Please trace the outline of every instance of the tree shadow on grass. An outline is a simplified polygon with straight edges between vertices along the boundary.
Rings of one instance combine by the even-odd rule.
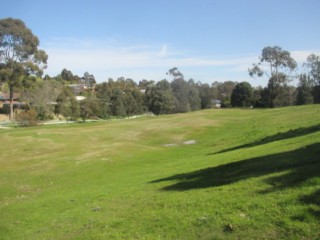
[[[320,219],[320,189],[314,192],[310,195],[306,195],[300,198],[300,201],[305,204],[312,205],[316,207],[316,210],[314,207],[310,207],[309,210],[310,213],[319,219]]]
[[[265,144],[272,142],[277,141],[288,139],[302,136],[314,133],[318,131],[320,131],[320,125],[314,125],[314,126],[302,128],[299,128],[282,133],[280,133],[270,136],[268,136],[264,138],[254,142],[237,146],[219,151],[214,153],[209,153],[208,155],[218,154],[240,149],[245,148],[253,147]]]
[[[173,176],[152,181],[151,183],[154,183],[168,181],[179,181],[171,185],[163,188],[162,190],[175,191],[181,191],[204,188],[221,186],[233,183],[238,181],[284,171],[291,170],[290,172],[279,177],[270,179],[270,185],[272,180],[274,181],[275,188],[286,187],[291,187],[310,178],[317,176],[320,176],[320,143],[316,143],[291,151],[269,155],[261,157],[253,158],[214,167],[203,169],[188,173],[178,174]]]
[[[244,160],[214,167],[203,169],[188,173],[180,174],[152,181],[151,183],[156,183],[168,181],[174,181],[175,183],[160,189],[164,191],[185,191],[195,189],[209,188],[227,185],[243,180],[255,177],[258,177],[274,173],[284,173],[279,176],[267,178],[265,181],[270,184],[271,187],[260,193],[265,194],[269,192],[291,187],[297,187],[311,179],[311,185],[314,177],[320,177],[320,143],[315,143],[310,145],[291,151],[254,158]],[[315,192],[311,195],[307,195],[300,199],[300,201],[306,204],[316,204],[318,210],[319,208],[320,190]],[[320,215],[320,211],[309,208],[314,216],[319,217]],[[318,184],[316,180],[314,184]]]

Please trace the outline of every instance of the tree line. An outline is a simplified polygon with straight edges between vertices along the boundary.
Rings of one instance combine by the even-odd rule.
[[[8,18],[0,20],[0,79],[2,83],[2,91],[10,92],[10,118],[13,119],[13,92],[20,92],[20,100],[25,104],[19,117],[23,120],[31,116],[40,120],[44,120],[59,116],[69,119],[78,119],[99,118],[106,119],[112,117],[127,117],[148,112],[158,115],[162,114],[181,113],[214,107],[217,101],[224,107],[280,107],[284,106],[320,103],[320,57],[312,53],[306,60],[304,66],[307,70],[304,74],[297,75],[294,71],[297,67],[296,61],[291,57],[290,53],[277,46],[271,47],[265,47],[262,51],[259,62],[252,65],[248,72],[251,77],[266,77],[268,81],[267,87],[252,87],[249,82],[215,82],[210,85],[206,83],[197,82],[192,79],[186,80],[183,74],[175,67],[168,70],[167,74],[170,79],[165,79],[157,82],[152,80],[142,80],[138,83],[129,78],[110,79],[105,82],[97,84],[93,75],[87,72],[81,77],[74,75],[70,70],[64,69],[55,77],[46,76],[42,77],[48,57],[44,51],[38,49],[39,41],[25,25],[21,20]],[[298,78],[298,87],[291,85],[291,81]]]

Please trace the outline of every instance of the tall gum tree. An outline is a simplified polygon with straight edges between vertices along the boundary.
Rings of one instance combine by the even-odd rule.
[[[297,66],[296,62],[290,55],[290,53],[277,46],[272,47],[265,47],[262,51],[261,55],[260,60],[257,64],[253,64],[252,68],[248,69],[249,71],[249,75],[252,77],[256,76],[261,77],[265,75],[269,78],[268,85],[269,94],[270,102],[270,107],[274,107],[274,101],[278,94],[278,90],[279,86],[287,84],[289,80],[289,75]]]
[[[309,69],[309,75],[311,76],[313,83],[315,86],[319,86],[320,84],[320,56],[315,54],[308,55],[307,62],[303,63],[305,64],[303,65]]]
[[[307,62],[303,65],[309,69],[309,73],[308,74],[311,78],[313,86],[313,98],[314,103],[320,103],[320,56],[318,55],[312,54],[308,56],[307,61]]]
[[[14,87],[18,85],[25,76],[32,75],[41,76],[46,67],[48,56],[43,50],[38,50],[39,40],[25,24],[22,20],[10,18],[0,19],[0,75],[1,81],[8,83],[10,94],[10,120],[13,120],[13,95]]]

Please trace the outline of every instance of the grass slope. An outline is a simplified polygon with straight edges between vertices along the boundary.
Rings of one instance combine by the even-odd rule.
[[[146,117],[128,120],[7,130],[0,129],[0,239],[320,239],[320,105],[307,106],[265,110],[209,110],[177,115]],[[183,143],[194,139],[197,144],[189,145]]]

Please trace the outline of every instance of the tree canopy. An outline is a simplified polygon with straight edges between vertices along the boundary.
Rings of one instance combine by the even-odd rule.
[[[240,82],[242,83],[238,83],[233,91],[231,98],[231,103],[233,107],[250,107],[252,106],[253,98],[253,90],[251,85],[247,82]]]
[[[312,54],[310,55],[309,55],[305,64],[303,65],[306,66],[309,70],[309,74],[313,81],[314,85],[320,85],[320,56],[314,55],[316,54]]]
[[[252,77],[256,76],[261,77],[265,75],[269,78],[268,84],[270,103],[270,107],[275,107],[275,100],[279,93],[279,87],[288,83],[290,79],[289,73],[294,70],[297,66],[296,62],[291,56],[289,52],[277,46],[272,47],[265,47],[262,51],[261,55],[260,60],[257,64],[253,64],[252,68],[248,69],[249,71],[249,75]],[[264,63],[267,66],[263,66]]]
[[[9,86],[11,103],[10,106],[10,119],[13,119],[13,87],[20,83],[24,76],[33,75],[41,76],[46,65],[48,57],[44,51],[38,49],[39,41],[29,28],[27,28],[23,21],[19,19],[7,18],[0,20],[0,74],[1,80],[7,82]]]

